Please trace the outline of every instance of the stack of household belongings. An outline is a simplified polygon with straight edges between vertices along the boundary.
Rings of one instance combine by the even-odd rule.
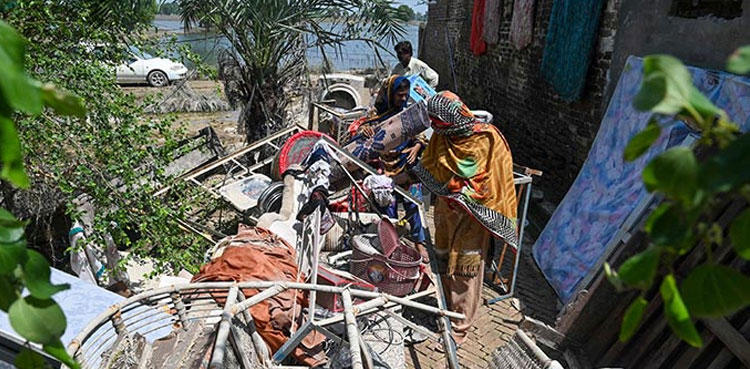
[[[304,282],[305,276],[298,271],[296,251],[283,239],[263,228],[240,225],[238,233],[222,242],[214,251],[210,262],[202,267],[191,282],[224,281],[244,282],[249,281],[275,281]],[[282,292],[253,306],[250,310],[258,332],[273,353],[279,349],[289,338],[292,325],[299,327],[302,307],[308,305],[306,293],[293,289]],[[327,360],[322,344],[326,339],[321,333],[311,332],[294,350],[291,355],[300,362],[309,366],[323,365]],[[258,294],[258,289],[243,289],[246,299]],[[225,294],[217,293],[212,296],[221,305],[225,300]]]

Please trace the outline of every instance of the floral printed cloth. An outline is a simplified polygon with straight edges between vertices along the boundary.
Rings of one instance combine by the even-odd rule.
[[[587,159],[573,184],[549,221],[533,247],[533,256],[546,278],[564,303],[571,300],[587,275],[598,271],[597,266],[608,257],[607,247],[612,242],[620,228],[639,203],[649,196],[641,181],[641,172],[650,159],[672,146],[679,145],[690,131],[682,124],[672,125],[645,155],[632,163],[624,163],[622,154],[629,139],[645,127],[650,114],[636,111],[633,107],[633,99],[637,92],[642,78],[642,59],[631,56],[627,61]],[[725,73],[689,67],[697,87],[746,131],[750,128],[750,79]]]

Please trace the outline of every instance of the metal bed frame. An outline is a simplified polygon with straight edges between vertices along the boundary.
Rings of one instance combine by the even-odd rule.
[[[518,269],[521,256],[531,193],[533,180],[532,176],[542,176],[542,172],[537,170],[517,165],[514,165],[514,182],[516,189],[516,193],[521,215],[519,219],[517,248],[511,248],[511,252],[514,252],[513,268],[509,278],[509,286],[503,281],[502,270],[504,263],[506,253],[509,245],[503,242],[503,244],[498,261],[492,260],[490,267],[493,273],[491,284],[494,288],[499,289],[506,292],[502,295],[485,301],[490,305],[514,296]]]

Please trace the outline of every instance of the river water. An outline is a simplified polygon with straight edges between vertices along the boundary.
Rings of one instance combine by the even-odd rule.
[[[176,32],[177,42],[189,44],[192,51],[203,57],[205,63],[215,66],[220,49],[232,48],[230,42],[224,37],[212,32],[182,33],[182,26],[181,21],[172,19],[160,19],[153,22],[154,26],[160,31],[167,31]],[[339,53],[338,48],[326,47],[326,54],[332,64],[334,71],[342,71],[371,68],[379,65],[376,55],[370,46],[362,41],[351,41],[343,44]],[[416,56],[418,48],[418,25],[414,24],[405,25],[406,32],[405,39],[411,42]],[[307,51],[307,57],[311,68],[321,67],[323,63],[323,55],[319,49],[312,48]],[[396,57],[381,50],[380,54],[386,64],[393,66],[397,61]],[[385,45],[391,53],[393,45],[389,43]]]

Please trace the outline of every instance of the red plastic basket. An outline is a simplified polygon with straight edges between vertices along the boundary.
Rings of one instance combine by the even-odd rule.
[[[374,285],[381,291],[396,296],[405,296],[413,291],[416,283],[420,280],[421,274],[420,266],[422,258],[418,250],[402,243],[392,251],[391,257],[387,258],[376,249],[380,247],[377,235],[373,234],[364,234],[353,237],[352,242],[352,255],[350,263],[350,272],[356,276]]]

